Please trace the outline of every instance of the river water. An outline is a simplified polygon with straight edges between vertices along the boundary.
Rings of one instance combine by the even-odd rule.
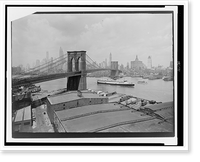
[[[149,80],[145,79],[146,82],[147,80],[147,84],[138,84],[137,82],[140,80],[145,80],[141,78],[137,78],[125,77],[120,80],[128,80],[126,81],[135,83],[135,87],[129,87],[117,86],[111,85],[97,84],[97,80],[100,79],[106,79],[104,78],[87,77],[87,88],[89,89],[98,90],[106,92],[111,92],[116,91],[117,93],[121,93],[129,95],[150,100],[155,100],[159,102],[162,102],[173,101],[173,82],[171,81],[163,81],[162,79],[154,80]],[[59,79],[41,83],[37,84],[41,86],[42,90],[46,90],[51,91],[66,88],[67,82],[67,78],[62,78],[64,79]]]

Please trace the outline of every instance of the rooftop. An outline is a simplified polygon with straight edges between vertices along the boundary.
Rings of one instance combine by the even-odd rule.
[[[93,105],[89,105],[75,108],[63,110],[61,111],[56,111],[56,114],[59,116],[60,120],[64,120],[63,119],[71,117],[76,116],[83,114],[85,114],[93,112],[102,111],[118,109],[121,110],[119,109],[123,109],[125,108],[121,107],[117,104],[112,104],[108,103],[110,104],[105,104]]]
[[[77,94],[77,92],[75,91],[73,92],[67,93],[59,95],[53,96],[48,97],[49,102],[53,105],[56,104],[67,102],[80,99],[83,98],[104,98],[106,97],[100,96],[97,94],[96,94],[89,92],[82,92],[82,97],[78,97]]]
[[[154,113],[160,116],[165,119],[172,118],[173,118],[174,114],[173,109],[166,109],[161,111],[157,111]]]
[[[126,107],[119,104],[110,103],[108,104],[91,105],[80,107],[74,108],[66,110],[56,112],[57,115],[60,119],[67,132],[96,132],[100,131],[125,124],[136,123],[140,121],[152,120],[155,117],[146,116],[142,116],[140,112],[131,109]]]
[[[164,102],[166,103],[155,104],[151,105],[153,104],[149,105],[147,105],[143,108],[148,108],[152,110],[156,110],[160,109],[169,108],[173,107],[173,102]]]
[[[25,120],[30,120],[31,118],[31,106],[26,106],[28,107],[25,107],[21,109],[17,110],[14,122],[19,122]]]

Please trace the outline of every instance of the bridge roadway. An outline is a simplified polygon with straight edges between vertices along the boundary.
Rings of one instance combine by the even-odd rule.
[[[54,80],[58,79],[63,78],[74,76],[77,76],[85,74],[94,72],[99,71],[112,70],[116,71],[115,69],[107,69],[104,68],[100,69],[91,69],[84,71],[73,72],[61,73],[45,75],[38,75],[29,77],[17,78],[13,78],[12,81],[12,87],[16,87],[29,84],[34,84],[47,81]],[[121,72],[119,69],[118,71]]]

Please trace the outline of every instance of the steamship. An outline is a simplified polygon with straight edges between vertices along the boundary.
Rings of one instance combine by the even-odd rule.
[[[97,80],[97,84],[105,84],[112,85],[125,86],[136,86],[134,85],[136,84],[132,83],[126,81],[122,81],[108,80]]]

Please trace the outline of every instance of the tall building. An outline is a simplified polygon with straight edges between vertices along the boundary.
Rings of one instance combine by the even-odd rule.
[[[36,61],[36,67],[39,67],[40,65],[40,60],[38,58]],[[39,70],[38,72],[40,72]]]
[[[150,69],[152,68],[152,60],[151,56],[148,56],[148,59],[147,68]]]
[[[29,71],[30,69],[30,65],[28,63],[26,66],[26,71]]]
[[[35,63],[33,61],[32,66],[32,68],[35,68]]]
[[[101,63],[103,64],[103,68],[106,68],[106,62],[104,61]]]
[[[56,68],[59,70],[63,70],[63,66],[65,62],[64,59],[64,53],[62,48],[60,46],[59,52],[59,56],[60,60],[64,63],[60,64],[60,62],[57,63],[60,65]]]
[[[36,67],[40,66],[40,60],[38,58],[36,61]]]
[[[46,63],[46,59],[44,58],[41,63],[42,65]]]
[[[170,61],[170,68],[173,68],[173,61]]]
[[[107,66],[107,59],[105,59],[105,69]]]
[[[59,57],[63,57],[64,55],[63,49],[60,47],[59,52]]]
[[[131,69],[138,70],[142,70],[146,68],[146,67],[141,60],[140,62],[137,55],[136,56],[136,57],[135,61],[131,61]]]
[[[24,67],[21,63],[19,66],[20,72],[24,72]]]
[[[124,70],[124,66],[125,65],[121,64],[119,69],[123,71]]]
[[[111,68],[112,56],[112,54],[110,52],[109,63],[110,68]]]
[[[129,62],[127,62],[127,69],[129,69]]]
[[[54,70],[53,65],[54,67],[53,62],[53,57],[51,57],[50,62],[50,71],[51,73],[55,71]]]

